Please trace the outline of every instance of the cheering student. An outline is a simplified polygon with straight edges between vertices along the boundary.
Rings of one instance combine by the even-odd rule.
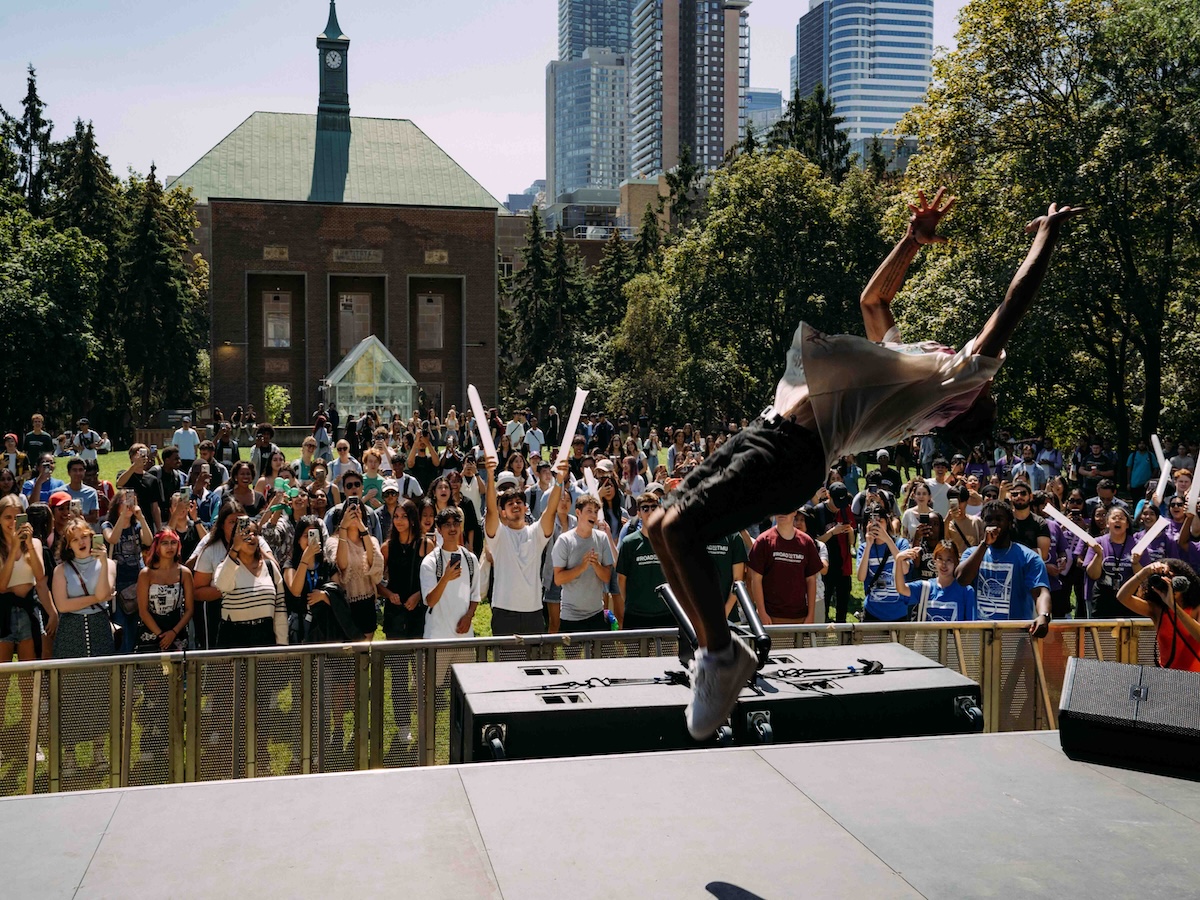
[[[700,648],[692,667],[693,697],[685,712],[689,731],[698,739],[710,737],[731,712],[739,692],[756,668],[756,657],[746,643],[731,636],[706,543],[777,513],[796,509],[817,492],[831,463],[843,455],[894,445],[906,438],[939,427],[973,443],[990,430],[996,411],[988,387],[1003,360],[1004,349],[1039,288],[1063,223],[1080,210],[1055,204],[1025,228],[1036,237],[1002,301],[977,336],[958,352],[930,341],[902,345],[889,305],[921,245],[945,241],[935,229],[954,204],[953,197],[943,207],[941,188],[929,204],[921,193],[906,233],[872,277],[860,299],[867,338],[824,334],[802,322],[795,332],[773,405],[694,469],[645,526],[671,586],[696,627]]]

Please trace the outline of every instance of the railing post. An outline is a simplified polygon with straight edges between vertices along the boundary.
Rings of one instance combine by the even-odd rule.
[[[163,665],[167,668],[168,682],[168,732],[170,765],[169,770],[171,783],[178,783],[183,781],[185,777],[184,768],[184,668],[182,664],[172,661]]]
[[[370,768],[383,768],[384,721],[384,688],[385,684],[384,661],[384,653],[372,646],[369,653],[370,665],[370,751],[369,764]],[[398,688],[394,679],[392,689],[394,695]]]
[[[62,753],[61,746],[60,700],[61,694],[61,670],[57,668],[52,668],[49,673],[49,739],[48,770],[49,792],[54,793],[59,792],[60,786]]]
[[[184,781],[195,782],[199,780],[199,768],[202,740],[200,735],[202,686],[201,679],[201,664],[193,659],[185,662],[186,681],[183,749],[184,761]]]
[[[422,698],[423,717],[420,726],[424,765],[433,765],[436,761],[436,696],[437,690],[436,651],[431,648],[424,648],[420,657],[423,661]]]
[[[246,778],[256,778],[257,758],[257,661],[255,657],[251,656],[246,658],[246,707],[245,718]]]
[[[301,682],[298,697],[300,704],[301,726],[301,774],[310,774],[312,770],[312,705],[311,701],[312,665],[312,654],[304,653],[301,657]]]
[[[40,711],[42,688],[42,670],[36,670],[31,673],[32,680],[31,701],[29,720],[29,733],[27,745],[26,794],[33,794],[36,770],[37,741],[40,729]]]
[[[109,778],[109,788],[122,786],[121,767],[123,742],[121,736],[122,706],[122,684],[121,671],[122,667],[119,663],[111,666],[109,671],[110,693],[109,718],[109,742],[108,759],[110,771]]]
[[[370,659],[368,646],[367,652],[360,648],[355,648],[355,769],[362,770],[368,768],[370,753],[369,740],[370,724]]]

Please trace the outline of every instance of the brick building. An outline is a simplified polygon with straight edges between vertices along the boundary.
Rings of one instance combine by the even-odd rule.
[[[211,264],[211,402],[227,411],[239,404],[253,403],[261,412],[265,388],[275,383],[290,390],[292,419],[303,422],[321,398],[321,382],[348,352],[373,333],[408,370],[439,413],[452,404],[463,410],[467,383],[475,383],[485,399],[497,396],[497,217],[504,207],[409,120],[350,117],[347,81],[349,39],[340,30],[332,1],[327,26],[317,39],[320,87],[317,115],[255,112],[169,186],[191,187],[197,200],[199,250]]]

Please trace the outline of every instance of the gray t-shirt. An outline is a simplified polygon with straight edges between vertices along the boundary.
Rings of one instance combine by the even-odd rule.
[[[577,621],[585,619],[602,611],[606,582],[602,582],[593,569],[589,568],[573,581],[562,586],[561,619],[569,621]],[[552,560],[555,568],[573,569],[579,566],[587,552],[592,549],[596,550],[601,566],[611,566],[614,561],[608,538],[596,528],[588,538],[582,537],[573,529],[562,534],[555,542],[552,553]]]

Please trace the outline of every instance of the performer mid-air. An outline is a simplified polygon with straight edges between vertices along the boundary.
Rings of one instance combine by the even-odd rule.
[[[731,712],[739,692],[757,666],[752,650],[730,633],[718,576],[705,545],[772,515],[797,510],[819,490],[831,462],[842,456],[894,445],[906,437],[939,427],[976,439],[989,432],[996,413],[988,386],[1004,359],[1004,348],[1040,287],[1063,222],[1080,212],[1080,208],[1051,204],[1047,213],[1025,226],[1035,239],[1002,301],[977,336],[957,352],[933,342],[902,344],[889,306],[921,245],[946,241],[935,232],[939,221],[954,207],[954,197],[942,205],[943,187],[929,203],[921,192],[906,233],[871,278],[860,299],[867,337],[822,334],[803,322],[797,327],[772,407],[696,467],[645,525],[668,582],[695,626],[700,646],[692,672],[693,698],[686,711],[688,728],[696,739],[710,737]],[[1045,634],[1048,614],[1035,621],[1035,633]]]

